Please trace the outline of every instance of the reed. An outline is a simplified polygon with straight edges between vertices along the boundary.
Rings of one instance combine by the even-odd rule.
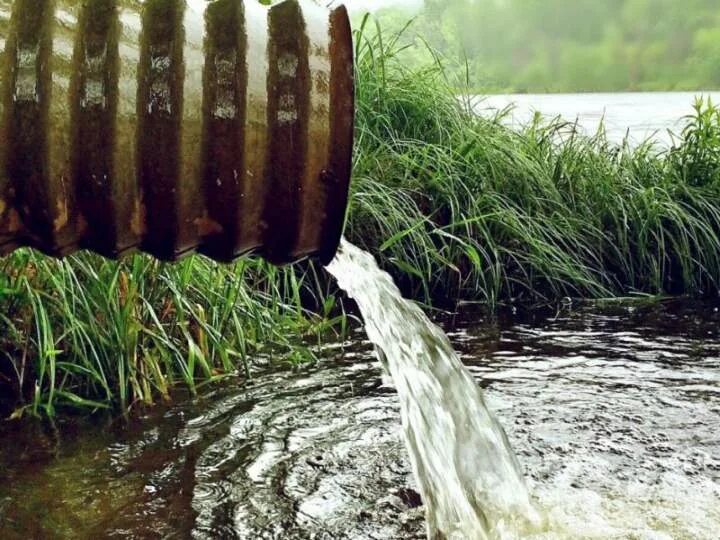
[[[342,325],[326,313],[313,314],[303,307],[303,298],[316,293],[309,285],[318,279],[293,269],[278,269],[259,261],[244,260],[228,267],[197,256],[172,266],[139,254],[117,264],[86,253],[59,262],[25,249],[5,258],[0,265],[0,298],[2,331],[0,339],[0,389],[6,396],[13,393],[15,413],[53,416],[59,407],[90,410],[109,409],[125,412],[138,405],[149,405],[160,399],[170,399],[171,389],[181,384],[194,394],[204,385],[238,373],[250,376],[251,365],[272,360],[293,363],[315,359],[311,345],[330,329],[342,329]]]
[[[366,21],[357,39],[359,74],[358,147],[349,234],[351,239],[380,254],[384,265],[405,285],[406,292],[429,302],[452,301],[458,298],[481,300],[492,306],[501,301],[543,301],[565,296],[598,298],[636,293],[709,294],[717,291],[720,271],[720,111],[709,101],[698,100],[688,125],[670,149],[661,149],[648,142],[638,146],[610,144],[602,130],[590,137],[581,135],[574,125],[558,119],[548,122],[536,121],[517,132],[503,126],[503,113],[489,119],[473,115],[469,101],[461,99],[458,81],[449,79],[441,61],[421,69],[406,68],[400,39],[368,31]]]
[[[517,132],[503,127],[501,114],[492,119],[476,117],[439,60],[421,69],[406,68],[398,35],[385,35],[365,19],[356,33],[358,88],[355,175],[346,232],[350,240],[373,252],[412,297],[427,304],[451,304],[460,299],[482,301],[492,310],[499,302],[550,301],[564,297],[599,298],[637,294],[717,294],[720,277],[720,111],[708,102],[697,101],[695,114],[669,150],[658,149],[649,142],[636,147],[610,144],[602,132],[586,138],[572,125],[562,121],[536,122]],[[304,363],[315,359],[319,343],[343,335],[348,319],[342,299],[322,269],[311,263],[278,269],[256,260],[244,260],[226,267],[196,256],[171,267],[137,254],[117,264],[86,253],[59,262],[24,249],[0,261],[0,393],[15,415],[53,416],[61,409],[88,411],[107,409],[121,413],[168,398],[179,384],[194,393],[209,383],[239,373],[247,377],[255,365],[271,362]]]

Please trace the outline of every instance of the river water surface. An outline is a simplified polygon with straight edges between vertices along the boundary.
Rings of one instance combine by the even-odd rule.
[[[67,426],[49,430],[3,427],[0,457],[0,538],[206,538],[371,539],[424,538],[425,528],[421,503],[403,443],[399,406],[394,389],[386,381],[361,329],[349,341],[326,348],[324,364],[294,372],[265,372],[245,386],[229,384],[200,398],[157,411],[131,425]],[[506,430],[539,504],[558,527],[583,532],[578,538],[717,539],[720,522],[720,304],[671,302],[653,306],[591,306],[502,315],[497,323],[467,312],[442,323]]]
[[[474,110],[480,114],[491,115],[508,107],[512,110],[506,117],[506,122],[513,127],[529,124],[536,112],[546,119],[559,117],[568,122],[576,123],[582,131],[589,135],[595,134],[602,123],[609,141],[620,144],[626,137],[632,146],[649,139],[666,148],[673,143],[673,136],[681,132],[687,121],[687,116],[693,114],[693,105],[696,98],[710,99],[715,104],[720,104],[720,92],[706,91],[702,92],[658,92],[559,94],[524,94],[477,96],[470,99]]]

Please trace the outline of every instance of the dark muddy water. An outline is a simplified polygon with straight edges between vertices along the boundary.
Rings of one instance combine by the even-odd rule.
[[[266,372],[244,387],[227,385],[201,397],[158,410],[130,425],[67,423],[56,428],[6,424],[0,426],[0,538],[347,538],[360,539],[423,538],[423,516],[402,440],[398,407],[392,387],[385,382],[361,331],[351,342],[328,347],[324,364],[294,372]],[[611,306],[505,315],[494,325],[468,313],[444,322],[446,331],[485,391],[489,406],[497,412],[524,468],[535,497],[551,523],[547,538],[717,538],[720,522],[720,303],[668,303],[647,307]]]

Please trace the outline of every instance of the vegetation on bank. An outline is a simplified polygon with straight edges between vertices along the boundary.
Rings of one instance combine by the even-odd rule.
[[[449,80],[438,61],[418,69],[408,67],[398,56],[403,42],[396,36],[367,33],[364,25],[357,35],[358,103],[355,173],[347,231],[350,240],[372,251],[415,300],[444,305],[459,299],[483,301],[491,308],[501,302],[548,301],[567,296],[596,298],[637,293],[716,294],[720,277],[720,111],[708,103],[697,105],[697,113],[672,149],[662,151],[649,143],[635,148],[610,144],[601,133],[584,138],[565,122],[535,123],[518,132],[503,127],[502,118],[478,118],[454,91],[456,80]],[[195,391],[202,385],[270,358],[298,362],[313,358],[312,345],[343,333],[346,319],[340,295],[323,270],[310,262],[281,270],[254,259],[223,267],[198,256],[171,267],[137,254],[118,264],[87,253],[59,262],[23,249],[0,261],[0,401],[17,414],[53,415],[61,408],[122,411],[168,397],[178,383]]]
[[[406,66],[402,58],[402,39],[384,41],[381,50],[378,38],[361,45],[358,108],[358,149],[348,234],[350,239],[376,252],[415,297],[430,300],[461,297],[488,302],[550,299],[565,296],[600,297],[637,292],[706,294],[716,290],[720,272],[720,111],[709,102],[696,102],[696,113],[671,149],[662,149],[649,142],[636,146],[611,144],[602,131],[588,138],[578,133],[573,125],[559,119],[544,123],[539,120],[517,132],[503,126],[502,116],[489,119],[473,115],[471,105],[453,93],[458,81],[449,79],[438,63],[418,69]]]
[[[138,404],[150,404],[159,399],[169,399],[172,388],[180,383],[194,393],[203,385],[237,372],[248,374],[252,364],[278,357],[297,364],[314,358],[309,346],[326,336],[329,328],[342,333],[344,319],[330,316],[331,305],[315,303],[314,313],[303,307],[312,303],[307,293],[313,282],[319,295],[323,276],[314,275],[314,269],[279,269],[261,261],[243,260],[232,266],[219,265],[201,257],[192,257],[173,266],[139,254],[117,264],[92,254],[82,254],[60,261],[23,249],[0,262],[0,404],[21,408],[16,412],[53,416],[60,405],[91,410],[113,408],[124,412]]]

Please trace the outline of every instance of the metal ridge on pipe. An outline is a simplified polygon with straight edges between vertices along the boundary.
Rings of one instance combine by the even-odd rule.
[[[254,252],[279,265],[312,256],[329,263],[337,249],[344,224],[351,173],[354,104],[353,51],[349,18],[344,6],[329,10],[309,0],[287,0],[269,7],[254,0],[0,0],[0,71],[2,94],[0,101],[0,255],[26,245],[57,257],[85,248],[114,259],[137,248],[165,261],[196,251],[223,262]]]

